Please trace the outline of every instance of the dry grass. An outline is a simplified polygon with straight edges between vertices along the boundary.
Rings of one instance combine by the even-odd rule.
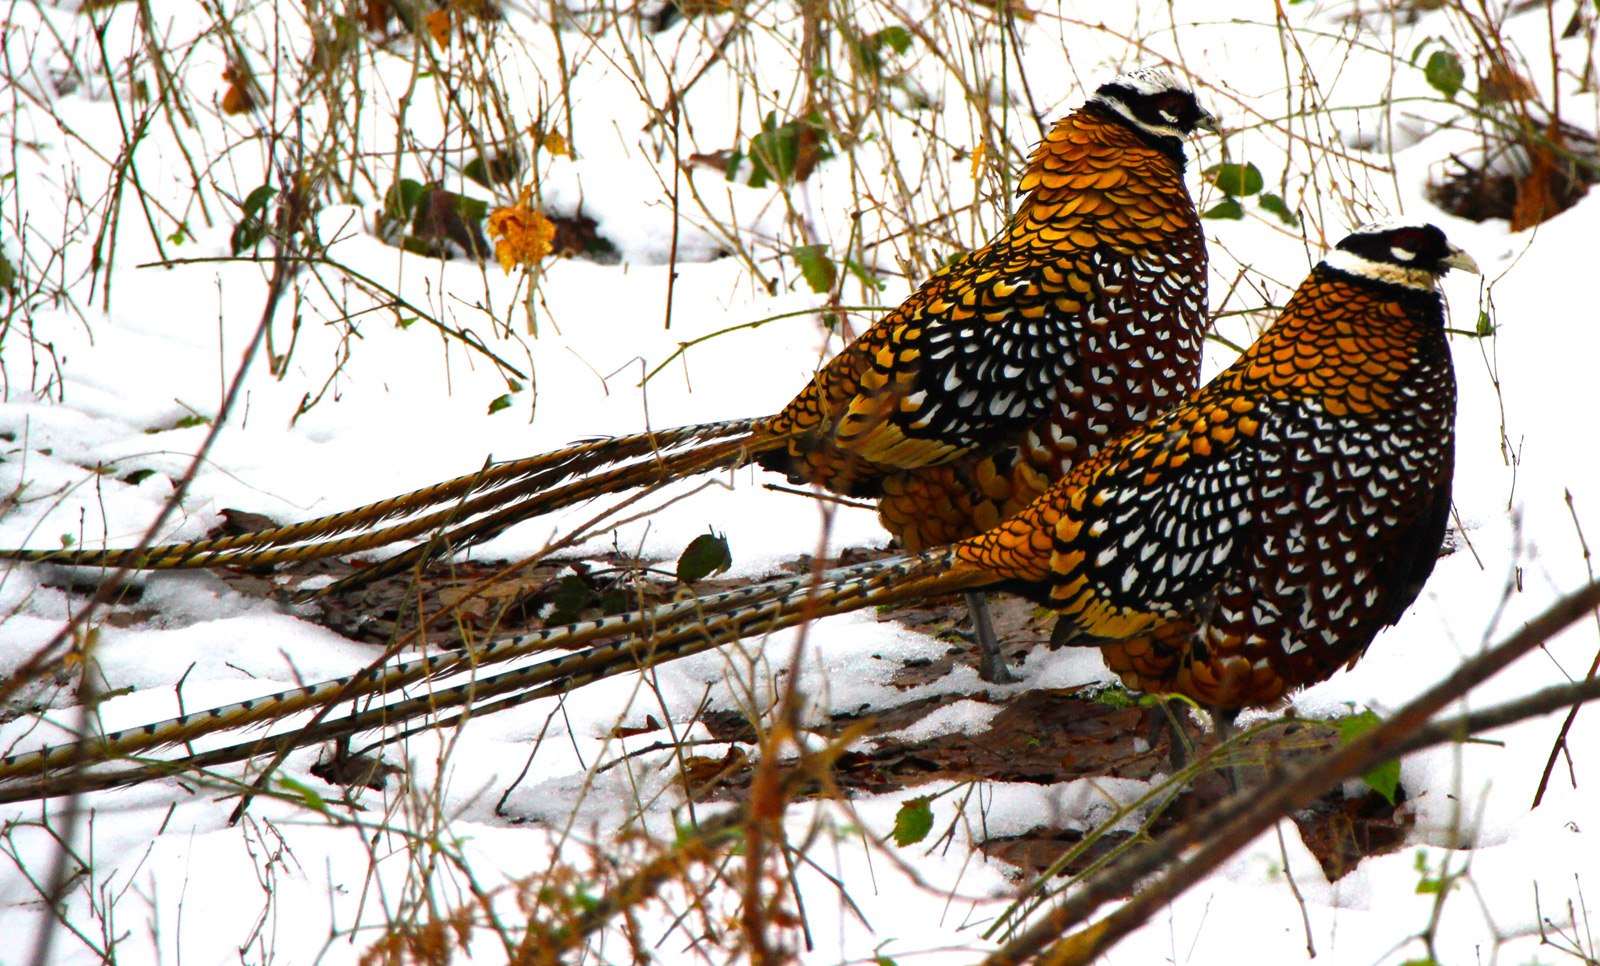
[[[666,260],[732,257],[751,291],[816,293],[820,308],[809,318],[778,314],[755,323],[822,324],[843,341],[953,255],[980,244],[1005,222],[1017,170],[1045,125],[1112,67],[1184,58],[1183,32],[1152,6],[1131,31],[1076,17],[1067,6],[965,1],[912,10],[890,0],[861,3],[540,3],[536,7],[368,1],[359,5],[233,9],[211,2],[183,27],[164,23],[149,3],[87,4],[79,14],[33,8],[40,31],[11,30],[1,98],[57,122],[52,137],[80,162],[43,179],[0,178],[0,328],[7,398],[61,397],[59,329],[127,309],[115,269],[136,262],[171,268],[226,264],[225,295],[260,311],[263,368],[275,377],[310,368],[318,375],[287,420],[329,404],[367,325],[425,325],[446,353],[497,373],[505,388],[487,406],[536,406],[533,334],[553,319],[539,292],[550,258],[617,258],[564,181],[573,158],[626,156],[676,226]],[[661,944],[703,961],[790,961],[808,946],[807,915],[796,878],[820,843],[863,840],[876,860],[900,864],[904,853],[867,835],[829,773],[851,734],[816,749],[799,726],[806,697],[757,650],[729,649],[727,677],[755,733],[748,798],[713,817],[698,816],[684,786],[718,776],[719,761],[702,758],[648,675],[617,719],[618,734],[650,708],[673,728],[675,784],[637,774],[638,793],[614,828],[584,821],[584,788],[565,823],[549,827],[547,871],[509,886],[484,886],[445,806],[451,750],[463,726],[392,747],[393,757],[427,757],[432,780],[345,784],[338,799],[289,783],[251,789],[222,774],[185,779],[206,792],[270,794],[309,822],[354,832],[368,845],[369,884],[385,925],[328,937],[361,946],[365,963],[452,963],[487,939],[514,962],[643,961]],[[1572,202],[1592,179],[1595,118],[1567,118],[1552,91],[1593,69],[1595,19],[1581,10],[1563,25],[1548,3],[1549,47],[1536,59],[1505,42],[1498,7],[1461,0],[1446,4],[1453,38],[1418,57],[1393,45],[1404,9],[1347,20],[1338,44],[1285,20],[1236,24],[1237,30],[1272,38],[1283,69],[1276,102],[1230,88],[1226,76],[1195,77],[1232,129],[1201,163],[1259,164],[1264,186],[1233,199],[1253,231],[1217,246],[1219,339],[1241,344],[1297,280],[1259,272],[1249,248],[1267,238],[1312,252],[1392,203],[1398,188],[1395,135],[1415,103],[1328,109],[1356,54],[1386,49],[1394,78],[1414,78],[1440,49],[1473,68],[1455,91],[1429,71],[1428,123],[1470,132],[1480,151],[1439,176],[1435,196],[1453,209],[1537,224]],[[34,879],[42,902],[80,896],[89,918],[58,918],[58,939],[110,960],[123,929],[116,907],[131,876],[63,844],[60,862]],[[487,218],[525,195],[555,231],[551,256],[514,258],[513,287],[502,283]],[[70,648],[78,667],[93,667],[93,607],[34,669],[7,682],[7,695],[47,685]],[[95,840],[92,816],[75,807],[0,835],[0,849],[16,870],[38,870],[12,842],[31,829],[67,842]],[[292,847],[246,810],[241,825],[270,903],[272,877],[296,865]],[[597,75],[606,93],[647,107],[642,129],[595,124]],[[352,263],[350,240],[370,234],[391,247],[386,275]],[[11,170],[29,169],[39,132],[6,125]],[[112,137],[68,107],[68,94],[86,99],[116,120]],[[1016,909],[1036,915],[1058,886],[1042,878]],[[227,235],[229,255],[194,254],[195,234]],[[665,327],[694,312],[667,289],[659,309]],[[982,826],[977,800],[967,796],[948,825]],[[593,763],[585,783],[631,762],[616,753]],[[1593,961],[1593,937],[1562,934],[1559,939]],[[273,958],[265,925],[247,943],[264,962]],[[675,838],[645,819],[677,807]],[[1018,916],[1005,938],[1045,944]],[[1580,64],[1560,45],[1581,37],[1592,56]],[[1054,43],[1076,52],[1071,64],[1039,54]],[[767,180],[760,199],[731,183]],[[1369,134],[1388,154],[1352,147]],[[1230,201],[1210,185],[1203,208]],[[23,195],[51,190],[50,208]]]

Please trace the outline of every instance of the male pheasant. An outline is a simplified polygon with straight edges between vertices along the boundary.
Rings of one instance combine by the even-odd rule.
[[[788,406],[770,417],[701,425],[589,443],[505,464],[351,511],[272,530],[133,551],[0,551],[0,559],[154,569],[260,565],[347,554],[433,533],[438,537],[324,589],[341,590],[406,570],[432,554],[472,545],[524,519],[599,496],[752,461],[791,478],[849,495],[880,497],[883,524],[912,552],[984,531],[1022,508],[1098,445],[1171,405],[1197,384],[1205,323],[1207,265],[1202,228],[1183,181],[1185,138],[1216,123],[1187,88],[1162,70],[1126,72],[1099,88],[1083,107],[1058,122],[1034,153],[1018,189],[1023,198],[1006,228],[983,247],[943,269],[822,369]],[[1004,666],[979,596],[974,601],[986,679],[1005,680]],[[339,537],[404,515],[404,522]]]
[[[829,614],[977,588],[1010,589],[1061,613],[1070,643],[1100,646],[1108,664],[1131,688],[1187,696],[1228,719],[1241,708],[1270,705],[1358,660],[1381,629],[1401,618],[1431,573],[1447,528],[1453,471],[1455,386],[1438,281],[1451,268],[1477,272],[1475,263],[1431,224],[1379,223],[1345,237],[1294,294],[1280,316],[1238,360],[1178,406],[1080,461],[1042,497],[997,527],[944,549],[741,589],[724,594],[494,642],[467,654],[442,654],[59,748],[0,759],[0,781],[27,778],[87,754],[97,761],[373,694],[395,695],[408,683],[469,672],[472,681],[323,721],[294,735],[297,743],[388,725],[470,704],[474,715]],[[496,673],[492,666],[550,647],[583,645],[609,641],[561,658]]]

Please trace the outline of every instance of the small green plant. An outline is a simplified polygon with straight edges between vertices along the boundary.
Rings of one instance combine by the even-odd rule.
[[[1400,762],[1396,758],[1362,774],[1362,780],[1367,786],[1393,804],[1399,791],[1400,773]],[[1341,741],[1347,743],[1378,726],[1383,719],[1369,709],[1340,718],[1338,724]]]
[[[732,566],[731,551],[725,534],[712,531],[694,538],[684,550],[677,561],[676,575],[684,584],[692,584],[707,577],[724,572]]]
[[[1245,211],[1242,198],[1255,197],[1260,208],[1272,214],[1290,228],[1299,228],[1299,219],[1279,194],[1264,191],[1265,183],[1262,173],[1253,163],[1222,162],[1204,170],[1202,176],[1225,194],[1223,200],[1215,204],[1204,213],[1205,218],[1238,220],[1244,217]]]
[[[927,795],[905,800],[897,812],[892,833],[892,838],[896,845],[902,848],[923,841],[932,830],[934,818],[931,806],[932,799]]]
[[[1597,131],[1570,123],[1562,116],[1560,91],[1535,82],[1526,58],[1506,39],[1508,19],[1532,13],[1546,20],[1551,83],[1558,86],[1569,69],[1563,52],[1571,47],[1564,42],[1582,30],[1577,17],[1558,35],[1555,20],[1535,11],[1498,8],[1454,0],[1445,6],[1464,33],[1465,54],[1444,38],[1429,38],[1418,45],[1409,58],[1435,92],[1462,111],[1461,125],[1477,133],[1480,145],[1476,154],[1457,153],[1429,184],[1430,200],[1456,215],[1478,221],[1494,218],[1508,219],[1514,232],[1533,227],[1571,207],[1600,179],[1600,162],[1596,162]],[[1593,30],[1590,26],[1589,54],[1593,55]]]
[[[774,182],[785,186],[808,180],[817,164],[835,156],[829,134],[821,116],[815,113],[782,122],[778,121],[776,112],[769,112],[762,122],[760,132],[751,137],[746,152],[734,151],[728,163],[727,171],[730,181],[737,176],[745,159],[749,162],[747,184],[752,188],[760,188]]]

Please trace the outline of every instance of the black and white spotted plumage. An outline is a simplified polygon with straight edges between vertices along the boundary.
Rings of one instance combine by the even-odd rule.
[[[1399,618],[1429,574],[1445,532],[1453,464],[1455,389],[1436,280],[1447,268],[1471,266],[1432,226],[1376,225],[1356,233],[1312,273],[1277,321],[1248,352],[1191,399],[1080,466],[1049,496],[962,555],[1017,578],[1026,592],[1060,611],[1082,642],[1104,643],[1109,662],[1130,684],[1148,691],[1178,691],[1217,708],[1267,704],[1359,657],[1379,630]],[[1049,553],[1039,556],[1038,533],[1050,533]]]
[[[0,758],[0,797],[49,793],[54,780],[81,781],[84,765],[348,700],[355,710],[323,721],[307,740],[323,740],[472,703],[479,714],[816,617],[935,595],[1004,586],[1059,611],[1079,643],[1100,645],[1109,665],[1133,688],[1181,694],[1221,712],[1274,703],[1361,657],[1379,630],[1400,618],[1431,573],[1446,531],[1453,469],[1455,389],[1437,280],[1452,268],[1477,271],[1471,260],[1431,225],[1393,223],[1360,229],[1312,272],[1274,324],[1232,365],[1178,406],[1085,459],[1038,501],[994,530],[937,551],[788,579],[489,644],[468,653],[437,655],[73,744]],[[500,668],[540,647],[588,646],[585,650],[529,666]],[[92,779],[110,785],[166,772],[163,765]],[[470,679],[449,689],[430,686],[451,673]],[[256,745],[239,744],[218,754],[246,757]],[[416,696],[393,693],[412,684],[424,687]]]
[[[771,415],[592,442],[498,465],[411,493],[291,526],[140,551],[0,550],[0,558],[90,566],[126,566],[150,569],[278,564],[367,551],[423,536],[430,540],[320,591],[328,594],[413,569],[431,556],[472,545],[529,518],[599,497],[754,461],[799,481],[849,495],[883,496],[883,520],[909,547],[943,543],[981,531],[1022,506],[1084,452],[1181,395],[1197,379],[1207,265],[1199,219],[1183,182],[1184,140],[1214,122],[1186,86],[1162,70],[1138,70],[1114,78],[1048,132],[1022,175],[1016,212],[996,238],[938,272],[819,371],[783,409]]]

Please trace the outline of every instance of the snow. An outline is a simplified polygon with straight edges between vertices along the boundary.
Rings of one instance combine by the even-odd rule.
[[[583,212],[618,250],[616,262],[547,261],[531,298],[522,275],[398,250],[373,235],[386,181],[334,198],[315,218],[328,263],[376,281],[406,300],[396,309],[336,270],[300,274],[241,397],[162,540],[200,537],[231,507],[292,521],[356,505],[580,438],[775,411],[843,341],[785,253],[810,242],[851,251],[886,283],[880,294],[846,280],[841,303],[894,305],[939,258],[979,243],[1001,223],[1000,170],[1012,170],[1038,130],[1119,68],[1170,59],[1232,129],[1227,159],[1252,161],[1307,223],[1304,236],[1247,201],[1243,222],[1208,220],[1218,329],[1232,342],[1251,339],[1265,317],[1245,310],[1282,302],[1327,244],[1374,215],[1401,212],[1439,223],[1485,270],[1444,285],[1456,328],[1496,327],[1493,338],[1451,340],[1460,386],[1455,506],[1466,542],[1354,669],[1294,696],[1293,710],[1329,718],[1354,708],[1393,710],[1589,577],[1588,545],[1600,539],[1600,483],[1593,443],[1600,273],[1593,266],[1600,199],[1593,194],[1535,230],[1468,222],[1432,208],[1423,190],[1452,156],[1482,150],[1459,105],[1445,102],[1407,58],[1443,43],[1473,50],[1470,33],[1452,4],[1404,22],[1345,3],[1048,4],[1018,27],[1026,92],[1006,40],[961,18],[967,5],[862,5],[861,30],[907,21],[923,30],[890,97],[899,114],[862,100],[874,134],[825,163],[787,199],[702,169],[674,178],[674,136],[680,154],[709,153],[748,138],[768,111],[798,112],[800,20],[788,5],[762,6],[720,58],[707,57],[733,18],[697,17],[652,37],[636,20],[515,9],[493,45],[501,92],[521,131],[571,122],[576,157],[537,156],[540,196],[553,211]],[[671,841],[690,811],[662,742],[719,761],[729,749],[694,717],[702,704],[770,722],[789,673],[810,701],[799,725],[811,729],[828,715],[931,697],[939,702],[902,740],[979,730],[998,712],[974,694],[1069,688],[1107,679],[1096,654],[1076,649],[1029,654],[1023,684],[985,686],[960,665],[935,683],[901,690],[890,673],[907,660],[937,659],[948,645],[864,613],[614,679],[439,732],[417,733],[385,749],[403,769],[383,790],[341,789],[314,777],[315,750],[295,752],[237,825],[228,823],[239,798],[214,786],[166,780],[85,797],[65,906],[76,932],[57,931],[50,961],[357,963],[391,919],[483,911],[470,935],[471,961],[512,956],[487,913],[513,928],[527,920],[519,890],[551,883],[603,891],[612,862],[648,855],[645,836]],[[14,178],[0,182],[0,254],[61,297],[36,297],[0,337],[0,546],[128,545],[155,519],[208,430],[261,317],[270,266],[228,257],[237,200],[268,179],[258,126],[319,136],[328,116],[274,100],[260,115],[224,116],[215,110],[229,53],[200,8],[158,5],[161,33],[189,55],[169,64],[193,109],[191,124],[156,118],[135,153],[142,191],[123,185],[114,244],[95,271],[92,257],[129,111],[150,108],[97,66],[94,23],[106,23],[106,57],[143,62],[144,41],[127,4],[80,14],[74,4],[11,6],[1,35],[11,72],[2,113]],[[1409,755],[1401,770],[1415,823],[1402,849],[1329,884],[1291,823],[1266,834],[1137,932],[1107,958],[1110,963],[1400,963],[1421,956],[1431,929],[1438,961],[1562,961],[1539,919],[1581,936],[1598,866],[1600,711],[1579,714],[1547,795],[1530,808],[1560,715],[1503,728],[1484,742]],[[970,847],[1048,823],[1088,830],[1151,790],[1146,782],[946,783],[844,802],[800,801],[783,818],[790,840],[810,845],[795,874],[815,962],[969,963],[1026,878]],[[106,689],[119,692],[95,711],[107,730],[351,673],[378,653],[203,573],[138,576],[139,603],[98,629],[92,659]],[[707,528],[728,533],[736,577],[763,577],[800,555],[885,546],[875,514],[764,488],[775,480],[751,468],[665,490],[600,522],[608,507],[584,506],[523,525],[472,551],[481,560],[524,556],[584,529],[578,554],[616,547],[669,563]],[[430,146],[461,133],[428,81],[395,120],[413,79],[409,41],[360,58],[367,101],[348,118],[383,178],[440,176]],[[49,918],[36,888],[56,860],[62,800],[0,807],[0,963],[23,962]],[[85,603],[58,568],[14,566],[0,575],[0,671],[13,671]],[[1583,675],[1598,645],[1596,622],[1581,623],[1472,693],[1479,708]],[[679,882],[640,908],[650,955],[674,963],[697,953],[697,935],[737,912],[691,906]],[[0,746],[32,747],[75,726],[75,691],[39,681],[20,695]],[[292,17],[274,33],[271,8],[248,8],[237,18],[249,49],[298,64],[310,31]],[[1557,42],[1563,116],[1592,131],[1600,106],[1574,79],[1592,56],[1583,32]],[[1538,7],[1498,26],[1548,97],[1551,43]],[[973,176],[974,110],[1006,103],[1012,153]],[[934,832],[905,848],[884,843],[905,800],[934,794]],[[681,127],[659,113],[668,81],[704,73],[682,101]],[[632,960],[626,936],[608,931],[595,941],[600,960]],[[954,212],[936,239],[905,240],[906,228]],[[1197,140],[1192,173],[1224,158],[1216,139]],[[190,157],[221,157],[197,193]],[[1445,869],[1461,877],[1442,892],[1418,889]],[[1220,199],[1190,173],[1202,210]],[[1208,373],[1232,352],[1207,346]],[[985,85],[967,89],[944,57]],[[816,752],[826,741],[804,731],[796,740]]]

